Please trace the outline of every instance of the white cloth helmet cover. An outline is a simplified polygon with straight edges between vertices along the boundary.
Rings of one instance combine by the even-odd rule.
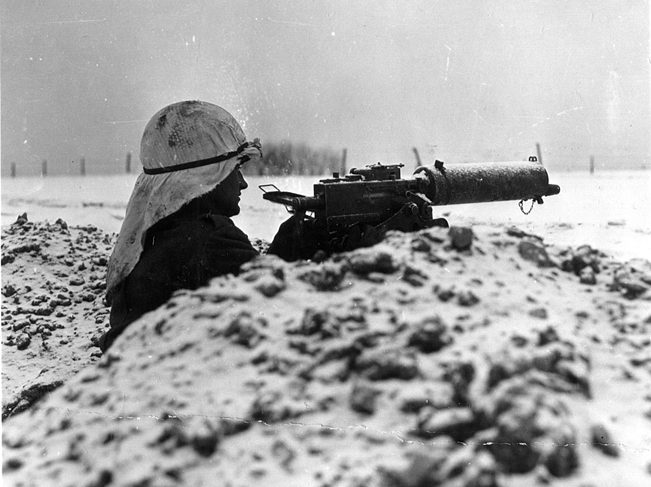
[[[232,171],[245,161],[260,158],[262,154],[259,141],[247,142],[243,131],[238,123],[227,111],[216,105],[200,101],[184,101],[167,106],[154,115],[145,128],[141,143],[140,157],[144,172],[138,178],[128,204],[125,217],[113,252],[109,261],[107,277],[107,300],[111,302],[113,290],[133,269],[141,256],[146,231],[159,221],[177,211],[188,202],[207,193],[229,176]]]

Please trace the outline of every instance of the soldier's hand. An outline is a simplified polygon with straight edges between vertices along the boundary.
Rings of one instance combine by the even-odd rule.
[[[318,244],[319,243],[314,229],[313,220],[307,217],[303,214],[297,214],[282,223],[269,248],[267,253],[276,255],[287,261],[294,261],[300,259],[311,259],[319,249]]]

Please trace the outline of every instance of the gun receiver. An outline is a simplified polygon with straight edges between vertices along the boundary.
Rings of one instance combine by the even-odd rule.
[[[314,228],[325,239],[332,243],[327,248],[333,248],[334,242],[354,225],[370,225],[380,231],[392,230],[411,231],[436,226],[449,226],[444,218],[433,218],[432,206],[514,200],[533,200],[542,204],[542,197],[559,194],[560,186],[549,184],[547,170],[532,156],[528,161],[508,163],[480,163],[447,165],[438,160],[434,165],[417,168],[412,178],[401,178],[400,168],[403,164],[385,165],[379,163],[359,169],[352,168],[350,173],[341,177],[335,172],[332,178],[323,179],[314,185],[314,197],[280,191],[272,185],[274,191],[266,190],[271,185],[261,185],[265,200],[285,205],[291,213],[301,214],[310,213]]]

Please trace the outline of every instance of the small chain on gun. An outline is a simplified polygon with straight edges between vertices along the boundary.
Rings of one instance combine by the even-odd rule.
[[[524,204],[525,200],[523,199],[521,200],[520,200],[518,204],[520,209],[522,213],[526,215],[530,214],[533,209],[535,203],[535,199],[531,199],[531,205],[528,211],[524,209]]]

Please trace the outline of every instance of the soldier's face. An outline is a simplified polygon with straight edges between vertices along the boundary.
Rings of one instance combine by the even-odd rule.
[[[214,203],[222,215],[229,216],[233,216],[240,213],[240,209],[239,205],[241,192],[248,187],[248,186],[239,168],[231,172],[231,174],[214,189]]]

